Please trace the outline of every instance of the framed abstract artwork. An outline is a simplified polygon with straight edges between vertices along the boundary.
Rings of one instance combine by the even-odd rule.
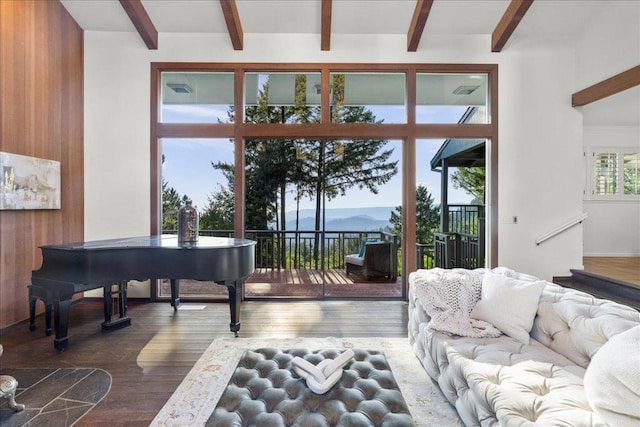
[[[56,161],[27,156],[4,152],[0,152],[0,210],[56,209],[60,209],[60,162]]]

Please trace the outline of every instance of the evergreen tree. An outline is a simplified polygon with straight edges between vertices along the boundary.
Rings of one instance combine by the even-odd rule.
[[[168,182],[162,177],[162,230],[177,230],[177,225],[178,211],[183,205],[184,207],[183,198],[173,187],[169,187]],[[162,162],[163,164],[166,156],[162,155]]]
[[[434,233],[438,232],[440,223],[439,208],[435,205],[433,197],[426,186],[419,184],[416,188],[416,242],[423,244],[433,244],[434,240]],[[402,235],[402,206],[397,206],[391,214],[390,221],[392,225],[392,232],[397,235]]]
[[[385,149],[386,140],[364,139],[347,141],[272,139],[247,139],[245,143],[246,225],[247,229],[264,230],[274,226],[280,230],[286,230],[286,193],[293,190],[298,208],[300,199],[306,197],[316,201],[315,229],[320,230],[321,202],[325,199],[330,200],[343,195],[351,188],[367,189],[374,194],[397,173],[397,161],[389,161],[394,149]],[[257,104],[245,108],[245,122],[250,123],[320,123],[320,107],[306,105],[306,75],[300,74],[295,76],[295,105],[269,105],[269,81],[264,84],[258,94]],[[378,123],[373,113],[363,106],[344,106],[344,75],[335,75],[333,85],[334,95],[332,117],[333,123]],[[213,167],[225,171],[228,179],[232,179],[234,165],[215,163]],[[318,261],[319,241],[317,237],[314,247],[314,259]],[[233,120],[234,112],[230,108],[229,117]]]
[[[220,188],[215,192],[208,196],[207,205],[200,214],[199,224],[200,230],[233,230],[234,226],[234,200],[232,188],[224,188],[220,184]]]
[[[451,178],[455,189],[462,189],[472,196],[481,204],[485,204],[485,183],[486,179],[485,174],[485,167],[462,167],[453,173]]]

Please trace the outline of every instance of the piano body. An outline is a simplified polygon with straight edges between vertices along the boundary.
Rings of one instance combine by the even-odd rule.
[[[128,280],[171,279],[171,303],[176,311],[179,305],[179,279],[189,279],[215,282],[228,288],[231,321],[229,329],[237,335],[240,328],[239,318],[243,284],[247,277],[253,273],[255,262],[255,242],[251,240],[200,236],[196,243],[179,244],[176,235],[155,235],[138,237],[41,246],[43,260],[41,268],[32,272],[32,287],[47,298],[53,307],[55,337],[54,348],[62,352],[68,344],[68,317],[73,294],[99,288],[104,288],[105,321],[102,325],[103,330],[113,330],[130,324],[131,320],[126,315],[126,285]],[[111,321],[111,289],[114,284],[119,284],[120,318]],[[36,302],[31,302],[33,312]]]

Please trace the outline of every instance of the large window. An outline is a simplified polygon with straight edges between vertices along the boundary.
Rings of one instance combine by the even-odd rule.
[[[590,152],[591,156],[590,162],[589,185],[588,194],[594,199],[629,200],[636,200],[640,198],[640,152],[633,149],[626,149],[596,148]]]
[[[497,65],[429,64],[242,64],[235,63],[200,64],[153,63],[151,72],[153,112],[151,135],[151,168],[152,194],[151,231],[154,235],[162,230],[162,167],[163,141],[185,141],[184,150],[197,141],[215,141],[217,147],[229,146],[228,156],[203,159],[223,174],[228,191],[224,200],[233,204],[233,229],[229,232],[237,237],[248,236],[251,227],[275,229],[291,234],[302,229],[299,224],[290,229],[291,216],[304,210],[297,203],[312,202],[314,213],[322,205],[322,228],[315,221],[311,233],[329,233],[326,209],[339,202],[358,210],[368,203],[383,204],[397,214],[392,227],[402,245],[399,270],[404,284],[409,272],[416,270],[416,237],[418,232],[415,217],[419,179],[416,175],[416,165],[429,159],[418,158],[417,140],[446,140],[454,138],[485,141],[491,145],[492,163],[497,157]],[[375,175],[379,166],[369,170],[371,158],[392,148],[393,155],[385,162],[397,162],[397,171],[377,187],[370,185],[368,174]],[[497,192],[492,190],[487,225],[497,230]],[[497,266],[497,233],[491,231],[487,266]],[[365,155],[354,166],[354,171],[329,170],[359,156]],[[365,177],[348,188],[334,185],[345,182],[359,174]],[[267,215],[268,221],[256,222],[253,216],[258,207]],[[487,187],[497,184],[497,172],[487,175]],[[374,141],[382,144],[376,153],[364,153]],[[357,197],[361,191],[370,191],[370,197],[361,202]],[[261,159],[272,159],[259,168],[255,167]],[[315,164],[315,172],[302,168]],[[208,178],[199,175],[196,180],[208,182]],[[281,265],[290,262],[280,255]],[[336,259],[339,265],[344,257],[341,253]],[[296,253],[293,258],[299,262],[301,255]],[[195,186],[185,186],[190,193]]]

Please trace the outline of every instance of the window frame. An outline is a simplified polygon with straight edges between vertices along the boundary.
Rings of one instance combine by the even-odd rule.
[[[624,194],[624,154],[640,154],[640,149],[632,146],[623,147],[617,146],[613,147],[605,146],[592,146],[585,152],[586,164],[586,169],[585,200],[590,201],[640,201],[640,194]],[[617,161],[616,194],[596,194],[596,167],[595,163],[596,155],[602,153],[613,153],[617,154]]]
[[[236,185],[235,203],[237,215],[234,230],[235,236],[242,237],[244,232],[244,140],[250,138],[316,138],[333,139],[367,137],[403,140],[402,170],[403,188],[403,210],[406,214],[403,219],[403,278],[416,269],[416,257],[411,254],[415,245],[416,223],[408,218],[414,218],[416,213],[415,198],[416,139],[453,138],[487,139],[487,195],[486,202],[488,218],[487,225],[487,267],[499,266],[498,250],[498,64],[421,64],[417,63],[395,64],[371,63],[218,63],[152,62],[150,69],[150,234],[158,234],[160,229],[161,204],[160,157],[158,142],[161,138],[170,137],[233,138],[235,143]],[[244,123],[244,75],[248,72],[321,72],[321,123],[303,124],[264,124]],[[163,123],[159,121],[160,76],[163,71],[223,72],[231,70],[234,74],[234,107],[236,114],[234,123],[201,124]],[[407,121],[402,124],[374,124],[330,123],[330,74],[350,72],[375,73],[405,73]],[[491,118],[490,123],[482,124],[444,124],[416,123],[416,75],[419,73],[484,74],[488,75],[488,114]]]

